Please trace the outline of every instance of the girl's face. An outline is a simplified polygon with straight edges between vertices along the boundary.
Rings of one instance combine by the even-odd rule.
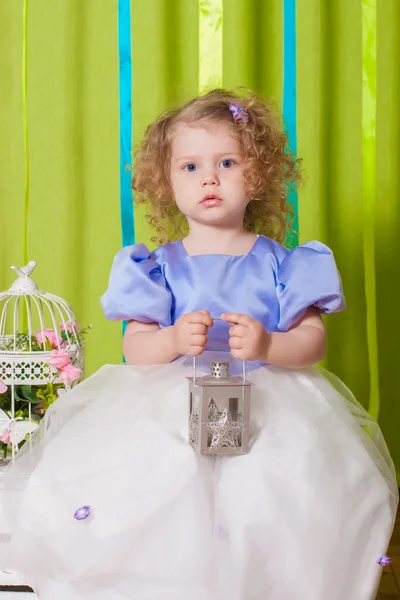
[[[187,217],[189,225],[193,222],[219,226],[242,226],[246,209],[249,199],[246,194],[244,176],[245,158],[239,141],[230,134],[229,127],[223,124],[213,124],[205,127],[180,124],[171,142],[171,169],[170,176],[174,200],[183,214]]]

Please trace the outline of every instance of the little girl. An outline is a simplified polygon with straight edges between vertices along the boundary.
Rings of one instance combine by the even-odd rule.
[[[374,600],[382,569],[378,563],[387,550],[397,505],[397,490],[393,466],[378,426],[338,380],[311,367],[325,355],[326,336],[321,314],[344,310],[341,282],[330,249],[315,241],[289,251],[281,245],[290,213],[286,190],[298,180],[298,162],[286,149],[287,139],[269,106],[250,94],[244,98],[218,89],[162,116],[149,127],[137,155],[133,184],[138,202],[151,202],[157,233],[167,238],[169,218],[179,225],[179,216],[185,216],[189,233],[181,240],[163,244],[152,253],[142,244],[124,248],[114,259],[109,286],[101,301],[107,318],[129,321],[124,338],[124,352],[128,365],[106,366],[50,407],[42,434],[31,452],[22,454],[6,474],[2,496],[13,534],[3,566],[22,574],[42,600]],[[212,352],[229,352],[236,361],[246,361],[252,388],[250,453],[240,456],[206,456],[197,454],[187,441],[189,357],[197,356],[200,371]]]

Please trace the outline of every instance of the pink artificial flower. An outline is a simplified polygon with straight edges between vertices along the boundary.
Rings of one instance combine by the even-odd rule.
[[[60,325],[60,330],[62,331],[66,331],[69,333],[74,333],[74,331],[77,335],[79,333],[81,329],[80,325],[77,321],[70,320],[63,322]]]
[[[48,362],[51,366],[60,370],[67,367],[69,363],[70,357],[68,353],[64,348],[60,350],[54,350],[51,352],[51,356]]]
[[[1,394],[7,391],[7,389],[8,389],[6,384],[0,379],[0,394]]]
[[[10,441],[10,431],[6,430],[3,434],[4,435],[0,436],[0,441],[6,444],[8,444]]]
[[[81,369],[78,368],[71,364],[68,364],[60,370],[60,379],[67,385],[79,379],[81,374]]]
[[[52,348],[57,348],[62,341],[55,331],[54,329],[46,328],[42,330],[38,330],[35,335],[38,344],[43,345],[46,339],[50,342]]]

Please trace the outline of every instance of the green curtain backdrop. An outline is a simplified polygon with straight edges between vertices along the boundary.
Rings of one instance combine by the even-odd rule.
[[[348,302],[347,312],[327,319],[330,342],[326,366],[344,380],[364,406],[377,413],[397,467],[400,471],[400,408],[397,379],[399,321],[400,263],[396,254],[400,215],[399,202],[400,122],[398,103],[400,89],[400,2],[392,0],[297,0],[297,90],[297,147],[304,166],[304,182],[298,197],[300,242],[316,238],[330,245],[336,254]],[[81,322],[94,325],[87,346],[87,373],[107,362],[121,361],[121,325],[104,321],[98,299],[106,287],[112,257],[120,247],[118,4],[117,0],[34,0],[29,5],[28,68],[28,109],[31,182],[27,240],[29,258],[38,261],[36,278],[41,287],[67,298]],[[188,100],[200,90],[217,83],[229,88],[243,85],[268,95],[281,107],[283,90],[284,0],[131,0],[132,104],[134,145],[139,141],[148,123],[167,107]],[[0,289],[8,288],[13,278],[9,265],[23,263],[24,159],[22,116],[22,0],[0,1],[0,180],[1,226]],[[151,235],[141,210],[135,209],[135,240],[148,243]]]
[[[92,323],[93,327],[87,346],[87,369],[89,373],[105,362],[119,359],[120,346],[119,331],[115,324],[106,322],[102,315],[98,299],[106,287],[111,257],[120,245],[119,199],[119,111],[118,86],[117,3],[106,1],[35,0],[29,4],[28,27],[28,113],[31,186],[28,223],[28,256],[39,263],[34,276],[40,288],[64,297],[72,306],[81,324]],[[8,288],[15,277],[9,265],[23,265],[24,177],[24,159],[22,109],[22,0],[0,1],[0,190],[1,218],[0,290]]]

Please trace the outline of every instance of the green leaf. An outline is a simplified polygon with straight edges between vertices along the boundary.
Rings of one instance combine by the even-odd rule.
[[[31,386],[26,385],[22,385],[21,388],[21,393],[24,399],[31,403],[39,403],[40,401],[37,396],[37,394],[32,391]]]
[[[31,340],[32,350],[33,351],[40,351],[42,350],[42,346],[38,343],[36,337],[32,336]]]
[[[37,390],[36,394],[39,399],[42,403],[43,409],[47,410],[52,403],[57,400],[57,395],[53,393],[53,383],[47,383],[46,387],[42,387]]]
[[[46,399],[43,403],[43,407],[46,411],[49,407],[49,406],[57,400],[57,396],[54,394],[49,394],[46,398]]]
[[[37,397],[41,400],[45,400],[46,396],[46,395],[43,389],[38,389],[38,391],[36,393]]]
[[[22,394],[20,386],[16,386],[14,390],[14,396],[15,400],[23,403],[27,401],[26,400],[22,395],[19,394]]]

